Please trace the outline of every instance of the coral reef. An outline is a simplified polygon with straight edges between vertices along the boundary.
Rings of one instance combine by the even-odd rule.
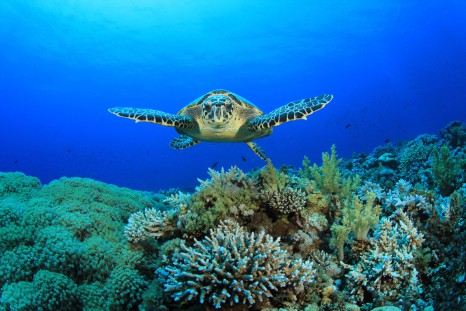
[[[61,178],[43,186],[37,178],[18,173],[0,173],[0,310],[211,310],[215,308],[235,310],[461,310],[466,302],[465,240],[466,236],[466,125],[456,120],[440,131],[440,136],[425,134],[406,142],[384,144],[369,154],[354,154],[351,159],[339,159],[335,146],[322,154],[322,165],[312,164],[306,157],[298,170],[290,167],[275,168],[270,161],[263,167],[247,173],[234,166],[229,169],[209,170],[209,179],[199,181],[199,186],[191,193],[170,189],[155,193],[130,190],[84,178]]]

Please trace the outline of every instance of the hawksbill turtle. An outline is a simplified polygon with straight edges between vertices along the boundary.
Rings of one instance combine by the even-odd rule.
[[[269,113],[265,114],[252,103],[240,96],[225,90],[219,89],[211,91],[195,100],[175,114],[154,110],[129,107],[121,107],[109,108],[109,112],[118,116],[135,120],[137,122],[150,122],[162,125],[175,127],[180,136],[176,137],[170,142],[170,146],[175,149],[183,149],[197,144],[202,141],[211,142],[244,142],[261,158],[265,161],[269,160],[261,147],[252,141],[272,134],[273,127],[292,120],[305,119],[309,115],[325,107],[332,99],[333,95],[322,95],[291,102],[274,110]]]

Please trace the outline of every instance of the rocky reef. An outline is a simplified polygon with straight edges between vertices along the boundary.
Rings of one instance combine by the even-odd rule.
[[[155,193],[136,191],[81,178],[63,178],[42,186],[37,178],[18,173],[0,173],[0,310],[295,310],[396,310],[460,310],[466,303],[465,238],[466,172],[466,126],[460,122],[452,122],[437,135],[422,135],[410,141],[384,144],[369,154],[355,154],[349,159],[339,159],[335,145],[322,155],[322,163],[314,164],[305,158],[300,168],[265,166],[247,173],[236,167],[217,171],[210,168],[208,180],[199,180],[199,185],[193,193],[170,189]]]

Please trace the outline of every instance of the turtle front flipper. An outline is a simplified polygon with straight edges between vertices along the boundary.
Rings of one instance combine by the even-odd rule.
[[[257,144],[253,142],[246,142],[246,143],[252,150],[254,152],[262,159],[267,162],[271,160],[268,158],[267,157],[264,150]]]
[[[185,135],[181,135],[177,137],[176,137],[171,141],[169,145],[173,148],[176,149],[184,149],[195,145],[199,143],[201,141],[197,140],[196,140],[189,136]]]
[[[179,127],[177,128],[189,129],[193,128],[195,123],[192,117],[184,115],[176,115],[156,110],[148,109],[144,109],[129,107],[116,107],[108,109],[109,112],[120,117],[132,119],[138,122],[150,122],[166,126]]]
[[[248,122],[248,129],[252,131],[260,131],[289,121],[301,119],[306,119],[307,116],[323,108],[332,100],[333,96],[331,95],[321,95],[316,97],[303,99],[298,101],[291,102],[270,112],[270,113],[259,116],[252,119]]]

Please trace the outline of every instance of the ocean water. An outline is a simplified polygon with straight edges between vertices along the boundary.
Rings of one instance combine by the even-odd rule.
[[[334,100],[325,108],[303,121],[291,122],[276,128],[273,135],[258,141],[276,166],[300,164],[304,155],[315,161],[335,143],[341,156],[351,157],[353,153],[368,152],[386,140],[397,141],[413,138],[422,133],[434,133],[454,119],[466,120],[466,81],[466,4],[462,1],[349,1],[103,1],[5,1],[0,2],[0,83],[2,112],[0,116],[0,171],[21,171],[38,177],[44,182],[64,176],[81,176],[142,190],[154,190],[170,187],[193,187],[198,177],[206,178],[206,169],[216,163],[218,168],[234,165],[246,170],[265,164],[245,144],[203,143],[181,151],[171,149],[168,144],[177,134],[174,129],[147,123],[135,123],[112,116],[106,110],[117,105],[149,108],[175,113],[196,98],[214,89],[223,88],[245,97],[266,113],[291,101],[323,94],[334,94]]]
[[[466,0],[319,1],[95,0],[2,0],[0,10],[0,310],[213,310],[262,310],[365,310],[396,305],[395,310],[465,310],[466,162]],[[303,120],[288,122],[275,128],[273,135],[256,140],[272,161],[268,165],[244,143],[202,143],[183,150],[170,149],[169,142],[178,135],[174,128],[119,118],[107,111],[117,106],[155,109],[174,114],[198,97],[214,89],[226,89],[247,99],[266,113],[293,101],[329,93],[335,97],[327,106]]]

